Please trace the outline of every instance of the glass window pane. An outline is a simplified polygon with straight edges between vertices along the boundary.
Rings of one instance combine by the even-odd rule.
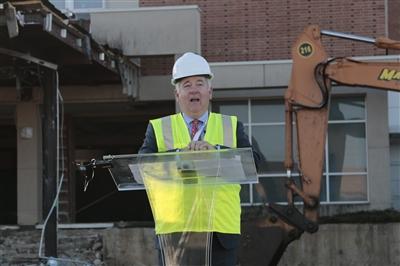
[[[326,180],[326,176],[323,176],[321,183],[321,189],[320,198],[320,202],[326,202],[327,200]]]
[[[284,166],[285,150],[285,135],[284,125],[268,125],[264,126],[252,126],[252,137],[251,141],[252,145],[259,153],[261,157],[261,161],[258,168],[258,173],[286,173],[286,170]],[[293,132],[293,165],[292,174],[298,173],[298,156],[297,147],[296,130],[294,127]],[[249,133],[246,131],[247,135]]]
[[[292,170],[292,174],[299,174],[298,160],[299,160],[298,151],[297,134],[297,130],[295,124],[293,125],[292,134],[292,138],[293,138],[292,142],[293,147],[292,148],[293,165]],[[285,156],[286,151],[286,147],[285,146],[283,147],[282,148]],[[285,132],[285,128],[284,130],[284,134],[286,134]],[[286,174],[286,170],[285,168],[285,172]],[[284,138],[285,140],[285,135]],[[285,127],[284,125],[283,127]],[[286,145],[286,143],[284,144]]]
[[[285,185],[286,179],[285,177],[259,177],[259,183],[264,190],[267,196],[267,202],[287,202],[287,189]],[[253,185],[253,191],[254,203],[262,203],[262,200],[258,193],[255,185]],[[292,177],[297,187],[301,188],[299,184],[300,183],[298,175],[294,177]],[[302,202],[302,199],[299,197],[295,197],[294,200],[296,202]]]
[[[97,8],[103,8],[103,0],[74,0],[74,9],[80,9]]]
[[[252,126],[252,146],[260,152],[261,159],[261,163],[258,168],[259,173],[264,173],[279,172],[281,173],[285,171],[283,164],[284,160],[284,125],[279,125],[275,126]]]
[[[328,129],[329,168],[330,172],[366,172],[366,151],[365,124],[361,123],[346,123],[344,124],[329,124]]]
[[[66,8],[65,1],[67,0],[50,0],[50,1],[57,9],[62,10],[60,9],[64,9]]]
[[[344,175],[342,176],[329,176],[330,200],[333,201],[367,201],[367,180],[365,175]]]
[[[251,111],[251,115],[252,123],[257,123],[278,122],[284,122],[285,120],[285,116],[284,101],[282,100],[276,100],[272,101],[252,101]]]
[[[365,105],[363,97],[350,97],[348,98],[334,98],[331,100],[330,109],[329,120],[365,120]]]
[[[239,121],[243,123],[248,123],[248,106],[247,102],[243,101],[239,102],[232,102],[228,103],[216,102],[212,104],[212,111],[227,115],[233,115],[237,116]]]
[[[260,177],[259,179],[259,183],[264,189],[267,195],[267,202],[286,202],[287,200],[286,195],[285,178],[281,177]],[[254,203],[262,203],[262,201],[259,195],[256,190],[255,186],[253,186],[253,191]]]
[[[240,195],[241,203],[250,203],[250,186],[247,184],[243,184],[242,186],[241,184],[241,188]]]
[[[249,136],[249,125],[244,125],[244,131],[247,136]]]

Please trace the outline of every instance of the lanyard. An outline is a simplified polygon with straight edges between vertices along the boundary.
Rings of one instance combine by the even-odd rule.
[[[192,141],[198,141],[205,128],[207,121],[198,129],[198,130],[195,134],[192,139]]]

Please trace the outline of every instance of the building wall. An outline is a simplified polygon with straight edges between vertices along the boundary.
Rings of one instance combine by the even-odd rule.
[[[296,38],[308,24],[317,24],[324,29],[350,33],[370,37],[385,36],[386,32],[385,1],[348,1],[344,0],[334,1],[309,1],[303,0],[297,1],[293,0],[285,1],[260,0],[256,1],[208,0],[203,1],[189,0],[139,0],[139,7],[182,5],[198,5],[201,11],[201,53],[211,62],[224,62],[291,59],[290,50]],[[379,55],[385,54],[385,50],[380,50],[368,44],[324,37],[324,46],[330,56],[356,56]],[[144,57],[141,72],[146,75],[169,75],[173,64],[170,59],[157,57],[150,60]]]
[[[80,0],[71,1],[67,0],[48,0],[58,8],[61,9],[67,8],[68,10],[72,10],[75,12],[84,12],[88,9],[94,9],[92,8],[99,9],[103,8],[112,9],[120,9],[133,8],[138,7],[138,0],[125,0],[121,1],[105,0],[98,0],[94,1]]]
[[[288,59],[290,58],[290,48],[297,35],[309,24],[318,24],[322,28],[341,32],[345,32],[368,36],[385,36],[385,1],[350,1],[344,0],[330,1],[304,0],[274,1],[270,0],[244,1],[221,0],[217,1],[209,0],[202,1],[190,0],[139,0],[139,6],[189,5],[194,4],[198,5],[201,10],[201,33],[202,53],[210,62],[219,62]],[[384,53],[364,44],[357,44],[347,41],[337,40],[328,44],[328,53],[333,56],[358,55],[374,55]]]
[[[400,139],[398,135],[396,136],[392,136],[391,138],[390,155],[390,165],[391,179],[391,183],[392,203],[393,203],[392,207],[395,209],[400,210]]]
[[[400,139],[399,135],[400,131],[400,93],[394,92],[388,92],[389,118],[389,128],[391,135],[390,153],[390,157],[391,163],[390,162],[392,197],[393,207],[398,210],[400,210]],[[400,21],[399,17],[400,11],[400,1],[396,0],[388,0],[388,28],[389,38],[396,40],[400,40]],[[389,50],[389,53],[395,54],[399,54],[399,51]]]
[[[124,10],[103,10],[90,13],[91,32],[94,39],[101,44],[106,44],[111,47],[119,50],[126,56],[132,57],[170,55],[184,53],[189,49],[196,52],[200,50],[200,11],[195,4],[190,6],[186,6],[135,8]],[[117,15],[118,20],[114,19]]]
[[[396,92],[389,92],[388,94],[388,98],[389,118],[389,124],[390,132],[393,133],[400,133],[400,93]]]
[[[330,265],[334,266],[339,265],[383,265],[392,266],[400,264],[400,247],[398,244],[398,240],[396,235],[400,235],[400,228],[398,223],[393,224],[332,224],[322,225],[316,234],[304,234],[300,240],[295,242],[290,245],[279,264],[280,266],[301,265],[322,265],[326,266]]]
[[[400,40],[400,21],[399,17],[400,11],[400,1],[394,0],[388,0],[387,15],[388,13],[388,37],[394,40]],[[389,125],[391,133],[400,133],[400,94],[395,92],[389,92],[388,96],[389,112]],[[391,54],[399,54],[400,51],[392,50],[387,51]],[[398,178],[400,181],[400,175]]]
[[[134,8],[138,7],[138,0],[128,0],[120,1],[106,0],[105,3],[105,5],[108,10],[110,8],[115,9],[119,9]]]
[[[388,13],[388,29],[389,37],[392,39],[396,40],[400,40],[400,22],[399,18],[400,10],[400,2],[397,0],[387,0],[388,4],[388,9],[387,7]]]
[[[394,92],[389,92],[388,95],[389,124],[390,138],[390,164],[391,186],[392,200],[393,204],[393,208],[400,209],[400,136],[400,93]]]
[[[392,266],[400,264],[400,223],[392,223],[388,224],[331,224],[321,225],[317,234],[304,234],[301,239],[290,244],[278,265],[282,266],[291,265],[329,266],[344,265],[379,265]],[[95,265],[103,264],[116,266],[123,265],[157,265],[157,255],[154,244],[154,230],[150,228],[118,228],[114,227],[103,229],[75,229],[71,230],[59,229],[59,256],[63,258]],[[4,241],[0,242],[0,265],[33,265],[37,263],[38,244],[40,237],[40,230],[10,230],[1,229],[0,237],[5,237]],[[263,253],[269,243],[255,246],[257,253]],[[255,261],[241,261],[241,265],[263,265]]]

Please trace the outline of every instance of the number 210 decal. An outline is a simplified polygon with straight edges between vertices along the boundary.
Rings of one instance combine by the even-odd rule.
[[[311,44],[305,42],[305,43],[300,44],[299,48],[298,46],[298,51],[301,56],[306,57],[310,56],[313,52],[313,48]]]

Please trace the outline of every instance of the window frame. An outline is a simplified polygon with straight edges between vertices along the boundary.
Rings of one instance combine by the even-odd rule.
[[[322,183],[325,179],[326,194],[325,196],[326,200],[320,202],[321,205],[350,205],[365,204],[370,202],[370,187],[368,163],[368,129],[367,131],[368,123],[367,110],[368,108],[365,94],[358,94],[354,95],[333,97],[336,100],[356,97],[361,99],[364,105],[364,119],[344,120],[328,120],[328,128],[330,124],[338,124],[357,123],[364,124],[365,142],[365,154],[366,172],[329,172],[329,150],[328,146],[329,136],[327,131],[325,145],[325,156],[324,160],[325,164],[325,168],[322,173],[323,177]],[[365,176],[366,188],[366,200],[346,201],[330,201],[330,176]],[[246,99],[227,101],[221,101],[217,100],[213,103],[219,107],[224,105],[224,103],[233,103],[242,102],[247,104],[247,122],[242,124],[247,130],[250,143],[252,143],[253,129],[254,126],[284,126],[286,122],[269,122],[261,123],[259,122],[253,123],[251,118],[252,114],[252,104],[255,101],[282,101],[282,98],[270,98],[260,99],[250,97]],[[240,203],[243,206],[255,206],[263,204],[259,202],[255,202],[254,193],[254,184],[250,184],[242,187],[242,189],[249,189],[248,193],[249,197],[248,201]],[[286,172],[280,173],[265,173],[257,175],[260,178],[286,177]],[[300,177],[299,173],[293,171],[292,176],[295,177]],[[303,201],[296,201],[295,204],[303,204]],[[284,202],[276,202],[279,203],[286,203]]]

